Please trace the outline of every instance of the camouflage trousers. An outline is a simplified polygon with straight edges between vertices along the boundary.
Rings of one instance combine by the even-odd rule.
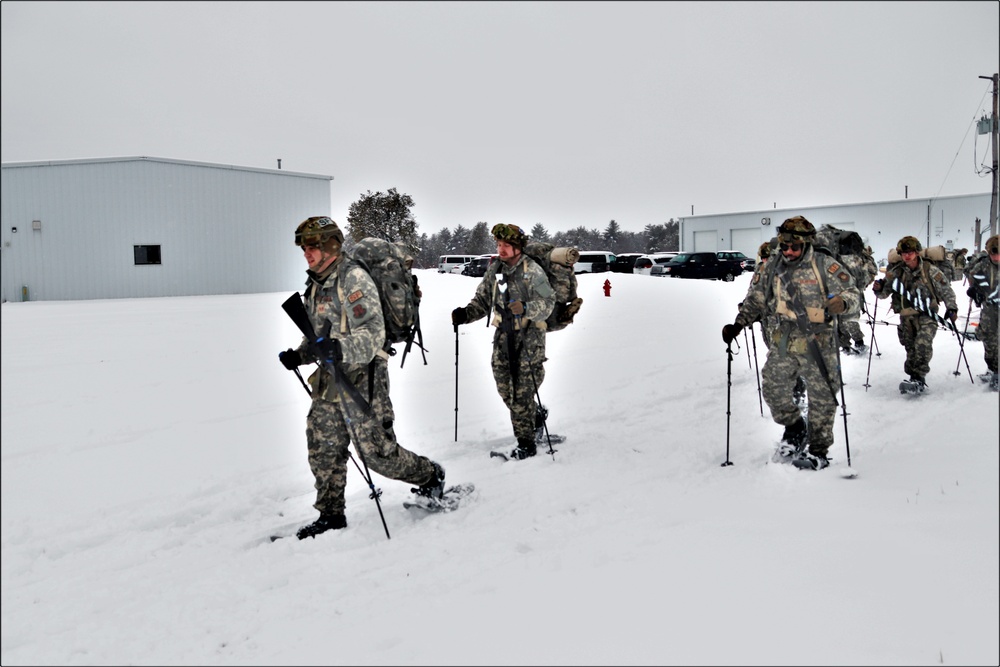
[[[929,363],[933,355],[933,341],[938,329],[937,321],[927,316],[919,315],[902,315],[897,330],[898,339],[906,352],[906,359],[904,363],[904,372],[908,375],[925,379],[930,369]]]
[[[512,375],[507,346],[507,335],[499,329],[495,332],[491,364],[498,393],[509,410],[511,423],[515,437],[520,441],[527,439],[534,443],[536,407],[535,396],[544,379],[545,343],[544,332],[533,327],[514,334],[517,343],[516,350],[516,380]]]
[[[982,307],[980,317],[980,322],[977,334],[977,338],[981,340],[984,346],[984,356],[988,369],[995,373],[998,371],[998,314],[1000,311],[996,305],[987,304]]]
[[[834,386],[839,392],[839,372],[837,351],[833,343],[833,330],[831,326],[827,334],[819,336],[817,342],[833,384],[829,383],[806,345],[806,340],[799,331],[775,330],[762,373],[762,394],[776,423],[787,426],[796,422],[802,415],[794,400],[794,389],[799,376],[805,381],[808,399],[808,433],[809,451],[816,456],[826,456],[834,441],[833,428],[838,403],[834,393]]]
[[[839,318],[838,336],[841,347],[850,347],[852,341],[860,345],[864,344],[864,338],[859,321],[858,317],[847,319]]]
[[[358,464],[387,478],[420,485],[428,481],[435,472],[431,461],[404,448],[396,442],[393,427],[393,413],[388,394],[388,379],[384,359],[380,364],[376,363],[374,394],[371,402],[373,417],[367,417],[349,399],[333,402],[318,398],[314,399],[308,415],[306,432],[309,464],[315,479],[316,499],[314,506],[321,513],[343,514],[345,509],[345,493],[349,453],[348,446],[352,440],[364,463],[359,460]],[[368,398],[368,384],[366,380],[358,383],[362,397]]]

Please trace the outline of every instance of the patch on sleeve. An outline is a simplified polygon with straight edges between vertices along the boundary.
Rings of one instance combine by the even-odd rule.
[[[832,274],[837,272],[841,268],[839,264],[835,262],[834,262],[829,265],[828,271]]]
[[[365,308],[362,304],[358,304],[353,307],[352,312],[353,316],[357,319],[363,317],[367,312]]]
[[[359,290],[355,291],[346,297],[349,303],[353,303],[364,297],[363,293]]]

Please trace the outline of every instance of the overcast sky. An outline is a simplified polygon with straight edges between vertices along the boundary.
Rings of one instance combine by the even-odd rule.
[[[577,226],[603,229],[612,218],[631,231],[686,215],[765,209],[990,192],[988,135],[978,135],[974,121],[992,109],[992,77],[1000,59],[1000,5],[996,2],[636,2],[376,2],[5,2],[2,11],[2,162],[141,155],[269,168],[331,175],[332,216],[341,221],[361,193],[395,188],[412,196],[421,233],[485,222],[542,223],[555,232]]]

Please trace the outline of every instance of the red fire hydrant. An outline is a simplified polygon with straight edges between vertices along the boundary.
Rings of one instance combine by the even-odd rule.
[[[611,284],[609,279],[606,279],[603,284],[604,294],[606,297],[610,297],[611,291]]]

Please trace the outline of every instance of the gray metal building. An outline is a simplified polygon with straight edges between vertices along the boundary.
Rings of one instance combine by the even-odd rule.
[[[679,219],[681,249],[691,251],[739,250],[750,257],[755,257],[760,244],[775,236],[778,228],[785,219],[802,214],[818,228],[825,223],[841,229],[856,231],[872,248],[876,260],[883,259],[900,238],[907,235],[918,237],[925,246],[942,245],[949,249],[968,248],[971,252],[982,244],[990,234],[989,225],[991,193],[962,195],[927,199],[908,199],[882,202],[761,210],[737,213],[684,217]],[[976,218],[980,219],[980,242],[975,243]]]
[[[304,275],[304,264],[293,244],[294,225],[312,215],[329,215],[331,203],[330,176],[141,156],[2,164],[2,247],[0,261],[3,301],[94,299],[256,293],[299,289]]]

